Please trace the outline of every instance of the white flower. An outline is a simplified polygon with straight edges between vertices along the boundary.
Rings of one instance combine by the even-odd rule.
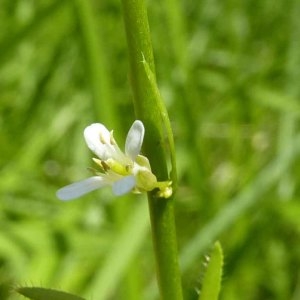
[[[107,186],[112,186],[112,190],[115,195],[122,195],[132,191],[137,192],[150,191],[156,188],[160,189],[160,194],[167,198],[171,195],[172,191],[170,186],[170,182],[157,182],[156,176],[151,172],[151,168],[147,158],[139,154],[142,146],[145,131],[142,121],[136,120],[132,125],[128,133],[125,144],[125,154],[120,150],[113,136],[113,131],[109,132],[105,126],[99,123],[92,124],[84,130],[84,138],[90,150],[95,153],[98,157],[93,159],[101,170],[96,172],[95,176],[86,179],[82,181],[71,184],[62,188],[57,191],[57,197],[62,200],[70,200],[79,197],[97,189]]]

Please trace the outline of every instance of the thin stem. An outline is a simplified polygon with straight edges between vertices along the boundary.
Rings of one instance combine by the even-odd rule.
[[[133,92],[136,116],[143,121],[146,129],[146,133],[143,150],[151,162],[152,170],[159,180],[163,181],[168,180],[168,170],[166,160],[164,137],[164,128],[168,128],[166,121],[165,111],[161,109],[161,103],[151,81],[148,75],[153,74],[153,80],[155,80],[155,71],[151,41],[147,15],[144,0],[122,0],[130,63],[130,75]],[[178,262],[177,243],[175,227],[173,198],[157,198],[155,191],[148,194],[148,198],[151,221],[153,242],[156,260],[156,265],[161,299],[170,300],[182,300],[181,281]],[[150,69],[146,72],[145,65],[145,61]],[[169,138],[172,138],[170,132],[167,132]]]

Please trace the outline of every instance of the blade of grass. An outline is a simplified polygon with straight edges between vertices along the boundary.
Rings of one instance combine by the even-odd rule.
[[[46,8],[41,11],[37,14],[37,17],[32,20],[29,24],[22,28],[18,31],[12,34],[9,34],[7,38],[0,44],[1,53],[0,58],[0,64],[7,59],[7,56],[11,54],[15,48],[19,45],[21,41],[25,39],[42,26],[44,22],[48,22],[49,20],[53,21],[53,17],[57,12],[61,12],[64,6],[68,4],[68,1],[63,0],[54,2]]]
[[[111,127],[116,123],[117,114],[115,112],[114,102],[111,96],[111,84],[109,78],[107,65],[106,63],[105,50],[100,42],[101,32],[99,32],[95,18],[91,1],[81,0],[76,0],[74,3],[82,35],[82,40],[86,55],[86,60],[89,74],[91,90],[93,95],[93,105],[96,119],[101,119],[102,123],[106,124],[106,126]]]
[[[288,153],[275,159],[260,172],[253,181],[248,184],[243,190],[224,207],[220,211],[193,239],[183,250],[181,254],[181,265],[184,272],[188,271],[189,267],[195,262],[200,254],[209,247],[213,240],[217,239],[218,235],[225,231],[227,229],[248,210],[256,204],[258,204],[263,194],[276,184],[281,177],[288,169],[300,151],[300,136],[297,136],[290,148]]]
[[[300,34],[300,19],[299,21],[300,6],[299,1],[293,1],[291,12],[291,18],[290,27],[291,33],[286,66],[286,94],[294,97],[299,111],[298,98],[300,94],[298,84],[300,77],[299,67],[300,61],[300,56],[299,52],[300,42],[299,38]],[[278,152],[283,153],[289,149],[291,141],[293,140],[296,133],[298,115],[295,115],[294,111],[289,112],[283,112],[281,116],[278,139]],[[279,196],[285,199],[291,199],[295,191],[295,181],[291,173],[286,173],[279,182],[278,189]],[[286,102],[282,101],[285,107]]]
[[[132,213],[127,219],[126,225],[117,237],[113,245],[111,250],[108,254],[104,263],[99,272],[87,287],[84,293],[87,297],[93,295],[96,300],[108,299],[116,288],[126,269],[130,264],[135,256],[138,252],[143,242],[147,236],[148,225],[147,208],[146,201],[140,201]]]

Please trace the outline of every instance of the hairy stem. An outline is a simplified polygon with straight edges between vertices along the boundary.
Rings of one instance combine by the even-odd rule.
[[[149,159],[151,163],[153,173],[157,176],[158,180],[164,181],[169,179],[166,158],[164,136],[164,128],[171,128],[166,125],[166,110],[162,108],[162,104],[157,92],[153,88],[153,80],[155,80],[155,71],[151,41],[146,8],[143,0],[122,0],[130,63],[130,77],[133,91],[135,112],[137,117],[143,121],[146,129],[146,133],[143,150],[145,154]],[[167,199],[158,197],[155,191],[148,193],[149,206],[151,221],[153,242],[156,260],[158,283],[160,291],[161,299],[171,300],[178,300],[182,299],[181,279],[178,262],[177,243],[174,216],[174,211],[173,196]],[[173,139],[169,130],[166,131],[169,139]],[[149,79],[149,71],[153,76],[152,80]],[[145,67],[145,61],[147,63],[148,73]],[[173,147],[170,148],[174,151]]]

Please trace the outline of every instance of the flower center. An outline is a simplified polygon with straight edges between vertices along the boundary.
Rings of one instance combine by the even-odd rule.
[[[93,158],[94,162],[101,168],[102,172],[106,173],[109,171],[122,176],[126,176],[132,174],[133,165],[127,164],[125,165],[119,162],[112,158],[110,158],[106,160],[100,160],[96,158]]]
[[[132,166],[128,164],[126,165],[124,165],[117,161],[111,158],[110,158],[106,160],[105,163],[110,169],[111,170],[116,173],[123,176],[126,176],[131,174]]]

